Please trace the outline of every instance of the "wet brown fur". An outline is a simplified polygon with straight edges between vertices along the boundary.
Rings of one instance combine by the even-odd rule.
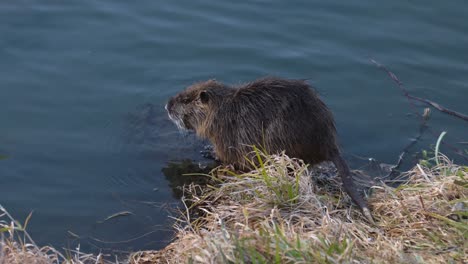
[[[303,80],[292,80],[269,77],[234,87],[228,86],[213,80],[196,83],[169,100],[166,108],[172,121],[181,129],[194,130],[199,137],[208,139],[213,144],[216,155],[223,163],[232,164],[241,169],[249,169],[249,164],[246,159],[252,151],[252,145],[263,147],[270,154],[278,153],[284,150],[289,156],[303,159],[307,163],[313,165],[323,161],[332,161],[337,168],[346,191],[362,210],[367,218],[372,221],[366,202],[359,194],[353,182],[348,166],[341,156],[336,139],[336,130],[332,114],[326,105],[320,99],[315,91]]]

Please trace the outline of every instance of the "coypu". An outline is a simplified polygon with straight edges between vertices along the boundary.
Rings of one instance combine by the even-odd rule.
[[[336,137],[336,130],[332,114],[326,105],[319,98],[316,92],[303,80],[293,80],[268,77],[235,87],[231,87],[214,80],[210,80],[193,84],[184,91],[171,98],[165,107],[171,120],[182,130],[194,130],[199,137],[207,139],[213,144],[215,153],[222,162],[243,169],[248,169],[249,165],[246,161],[245,156],[252,151],[252,145],[263,146],[269,154],[274,154],[284,151],[289,156],[302,159],[312,165],[325,161],[332,161],[335,165],[341,178],[345,190],[360,208],[367,219],[373,223],[371,214],[365,201],[359,194],[354,184],[349,168],[340,153]]]

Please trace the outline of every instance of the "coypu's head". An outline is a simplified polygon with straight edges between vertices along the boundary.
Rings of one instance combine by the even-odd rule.
[[[165,107],[168,113],[169,117],[176,125],[181,130],[193,130],[203,137],[203,132],[207,126],[206,122],[210,112],[223,100],[223,96],[229,89],[222,84],[214,80],[208,80],[208,81],[196,83],[173,97],[169,100]]]

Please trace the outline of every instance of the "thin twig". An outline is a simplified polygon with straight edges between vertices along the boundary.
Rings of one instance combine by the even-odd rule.
[[[371,58],[370,61],[380,69],[384,70],[392,80],[396,83],[399,88],[403,93],[408,100],[412,108],[415,115],[423,122],[424,120],[424,116],[420,115],[416,109],[416,107],[413,102],[412,100],[417,100],[422,98],[412,96],[404,86],[397,76],[386,67],[378,62]],[[442,142],[443,145],[446,146],[451,149],[455,153],[463,158],[464,160],[468,161],[468,157],[459,149],[445,142]],[[435,132],[430,129],[428,129],[431,133],[434,136],[438,138],[440,134]],[[462,114],[461,114],[457,113],[461,116],[467,116]],[[426,100],[430,103],[432,101]],[[465,119],[461,117],[460,118],[464,120],[466,120]],[[453,111],[449,110],[456,113],[458,112]],[[436,104],[439,106],[441,105]],[[466,119],[467,122],[468,120],[468,119]],[[427,99],[422,99],[425,100]]]
[[[386,178],[390,176],[400,167],[405,155],[406,155],[413,146],[419,141],[427,127],[426,125],[429,115],[429,111],[425,109],[425,115],[423,115],[422,121],[419,128],[419,132],[416,138],[409,143],[403,150],[399,156],[397,163],[391,168],[391,172],[385,177],[383,178]]]
[[[370,59],[371,62],[379,68],[383,70],[388,74],[390,78],[396,82],[398,86],[403,92],[405,96],[409,99],[411,99],[419,101],[427,104],[435,108],[440,111],[445,113],[459,118],[463,120],[468,122],[468,116],[464,114],[446,108],[437,103],[434,102],[427,99],[422,98],[411,95],[400,80],[399,80],[397,76],[386,67],[373,59]]]
[[[148,232],[136,237],[130,239],[119,241],[107,241],[103,240],[93,237],[90,236],[89,238],[93,240],[101,243],[112,244],[117,244],[133,242],[134,241],[140,239],[156,232],[161,231],[159,230],[153,230],[149,232]]]
[[[427,99],[422,98],[407,94],[406,96],[411,99],[419,101],[427,104],[435,108],[440,111],[459,118],[465,121],[468,121],[468,115],[463,114],[446,108],[437,103],[434,102]]]

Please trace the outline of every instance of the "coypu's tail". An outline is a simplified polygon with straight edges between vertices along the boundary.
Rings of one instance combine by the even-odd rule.
[[[367,219],[370,223],[375,224],[371,213],[368,207],[367,203],[364,199],[359,193],[354,182],[349,168],[347,164],[338,152],[332,161],[335,165],[342,180],[343,186],[346,192],[359,207],[362,211],[363,214]]]

